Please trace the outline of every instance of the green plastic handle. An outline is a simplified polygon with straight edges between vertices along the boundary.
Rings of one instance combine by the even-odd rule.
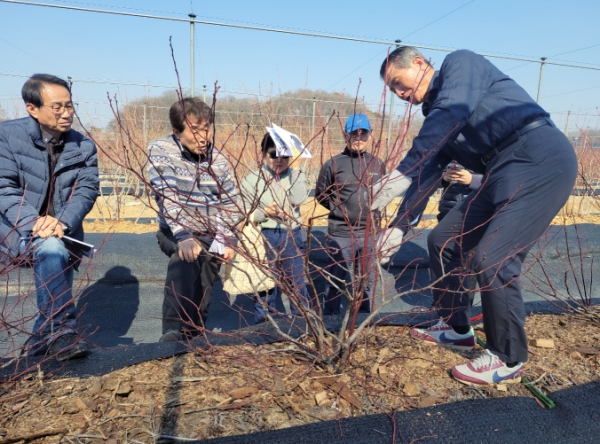
[[[521,383],[527,388],[543,403],[550,409],[557,407],[554,402],[549,398],[541,391],[524,375],[521,379]]]

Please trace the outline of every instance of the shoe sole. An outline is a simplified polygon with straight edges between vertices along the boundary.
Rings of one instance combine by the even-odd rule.
[[[431,341],[419,339],[420,338],[413,338],[416,339],[429,346],[438,346],[454,350],[461,351],[470,351],[474,349],[474,346],[460,346],[452,344],[449,344]]]
[[[70,352],[59,354],[55,357],[56,360],[60,362],[69,360],[74,359],[82,358],[86,357],[89,353],[89,350],[75,350]]]
[[[476,345],[470,346],[465,346],[457,345],[450,343],[444,343],[435,341],[431,341],[426,339],[420,338],[409,333],[409,335],[413,340],[420,341],[420,343],[433,346],[439,346],[450,349],[460,351],[470,351],[474,349]]]
[[[495,383],[483,383],[481,384],[473,382],[461,380],[453,376],[454,379],[459,382],[465,385],[472,386],[496,386],[500,384],[516,384],[521,382],[521,377],[514,378],[505,380]]]
[[[183,339],[182,335],[176,336],[178,335],[169,335],[165,334],[160,338],[158,342],[179,342],[183,340]]]

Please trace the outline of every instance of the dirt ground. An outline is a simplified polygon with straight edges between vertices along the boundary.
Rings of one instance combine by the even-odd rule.
[[[0,443],[17,442],[42,443],[82,443],[103,442],[112,444],[130,442],[145,443],[166,442],[173,437],[192,439],[226,436],[290,427],[320,421],[385,412],[401,411],[469,399],[523,396],[535,399],[523,384],[470,387],[457,382],[449,376],[448,369],[475,356],[481,349],[460,354],[441,347],[424,345],[410,338],[406,327],[379,327],[356,348],[346,369],[317,368],[295,347],[283,342],[259,347],[243,346],[195,350],[178,357],[145,362],[101,376],[88,378],[56,378],[35,374],[13,383],[3,383],[0,390]],[[531,346],[525,375],[541,390],[551,398],[554,391],[596,380],[600,377],[600,328],[589,321],[565,315],[534,315],[527,318],[526,328]]]
[[[479,345],[474,352],[459,353],[439,347],[425,345],[410,338],[406,327],[380,327],[361,340],[345,369],[316,366],[297,348],[283,342],[259,347],[243,346],[195,350],[178,357],[145,362],[101,376],[88,378],[56,378],[51,375],[33,374],[14,382],[0,383],[0,443],[82,443],[103,442],[109,444],[132,442],[150,443],[167,442],[174,437],[192,439],[226,436],[276,429],[339,418],[428,407],[459,400],[516,396],[534,397],[522,383],[473,388],[456,382],[448,373],[450,367],[474,357],[481,351]],[[533,315],[527,318],[526,328],[531,346],[525,375],[541,390],[551,398],[554,391],[600,379],[600,325],[589,320],[566,315]],[[600,223],[595,208],[581,199],[573,198],[554,223]],[[155,224],[107,221],[84,224],[87,232],[121,232],[140,233],[156,230]],[[129,200],[130,205],[123,205],[121,217],[154,217],[152,210]],[[310,200],[302,209],[305,216],[325,214],[323,209]],[[428,207],[428,214],[435,214],[435,202]],[[96,207],[90,217],[102,217]],[[435,220],[427,220],[423,226],[434,226]],[[480,326],[477,334],[484,338]],[[104,217],[108,218],[105,204]]]

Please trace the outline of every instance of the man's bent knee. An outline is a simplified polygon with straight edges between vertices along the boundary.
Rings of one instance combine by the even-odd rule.
[[[40,241],[34,246],[35,250],[34,255],[55,254],[68,255],[68,250],[67,250],[63,241],[56,237],[50,237]]]

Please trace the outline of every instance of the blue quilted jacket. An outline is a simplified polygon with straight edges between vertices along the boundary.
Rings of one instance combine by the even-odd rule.
[[[0,123],[0,257],[6,253],[13,257],[17,257],[20,237],[29,236],[41,209],[49,184],[49,160],[38,122],[30,117]],[[99,184],[96,147],[92,141],[78,132],[72,129],[64,135],[65,145],[55,168],[55,185],[53,199],[55,217],[69,227],[69,236],[82,240],[84,235],[82,221],[93,206],[99,192]],[[81,256],[76,248],[69,246],[74,255]]]

